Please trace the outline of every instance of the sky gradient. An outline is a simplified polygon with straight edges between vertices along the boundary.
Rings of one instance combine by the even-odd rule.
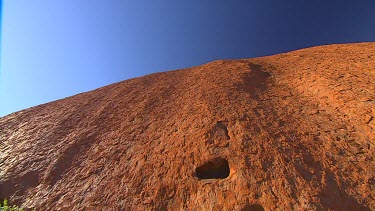
[[[191,1],[158,0],[154,1],[106,0],[3,0],[1,42],[0,94],[0,116],[33,106],[66,97],[116,82],[156,72],[165,71],[193,66],[219,59],[249,58],[280,53],[307,47],[326,44],[375,41],[375,0],[349,0],[345,1],[333,0],[316,0],[312,1],[290,0],[286,1],[274,0],[264,0],[260,1],[250,0],[225,1],[221,0]]]

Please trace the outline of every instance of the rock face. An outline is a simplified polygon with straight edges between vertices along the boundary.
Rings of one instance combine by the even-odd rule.
[[[25,207],[34,207],[40,210],[278,210],[375,210],[375,43],[354,44],[320,46],[267,57],[212,62],[201,66],[145,76],[110,85],[96,90],[17,112],[0,119],[0,198],[6,198]]]

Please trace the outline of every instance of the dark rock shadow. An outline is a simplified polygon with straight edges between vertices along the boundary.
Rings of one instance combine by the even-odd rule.
[[[243,83],[238,86],[238,88],[239,88],[250,94],[253,98],[258,98],[258,92],[261,91],[265,90],[267,87],[267,80],[270,76],[270,74],[262,70],[262,66],[261,65],[253,64],[249,64],[250,70],[250,71],[244,74],[243,77]]]
[[[341,188],[336,181],[336,180],[333,172],[329,170],[326,170],[326,186],[324,190],[319,194],[320,201],[324,209],[331,210],[359,210],[364,211],[371,210],[369,207],[364,204],[361,204],[351,196],[346,193],[342,188],[345,188],[346,185],[344,183]]]
[[[92,145],[96,142],[95,141],[96,134],[94,133],[89,135],[84,134],[82,138],[70,144],[64,149],[62,151],[56,161],[50,166],[46,176],[43,182],[49,185],[53,185],[63,177],[65,173],[66,173],[74,166],[72,165],[74,160],[80,160],[80,157],[84,156]]]
[[[40,179],[38,172],[34,171],[30,171],[16,178],[12,178],[15,180],[8,180],[1,182],[0,183],[0,199],[6,199],[4,198],[10,199],[8,198],[14,195],[20,196],[24,195],[27,190],[31,188],[35,187],[39,185]],[[21,203],[21,202],[18,197],[13,197],[12,199],[12,203]]]

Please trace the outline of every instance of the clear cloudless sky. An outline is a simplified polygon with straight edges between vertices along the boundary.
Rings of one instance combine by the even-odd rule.
[[[375,0],[313,0],[309,1],[295,0],[195,0],[187,1],[165,0],[10,0],[3,0],[2,13],[0,81],[0,116],[33,106],[69,96],[123,80],[156,72],[178,69],[197,65],[219,59],[249,58],[280,53],[307,47],[326,44],[375,41]]]

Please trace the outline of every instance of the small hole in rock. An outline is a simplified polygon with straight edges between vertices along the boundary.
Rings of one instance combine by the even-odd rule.
[[[242,211],[265,211],[265,210],[262,205],[256,204],[250,204],[252,205],[247,205],[240,210]]]
[[[196,168],[195,175],[200,179],[223,179],[228,177],[230,173],[230,170],[228,162],[226,159],[219,157],[211,160]]]

